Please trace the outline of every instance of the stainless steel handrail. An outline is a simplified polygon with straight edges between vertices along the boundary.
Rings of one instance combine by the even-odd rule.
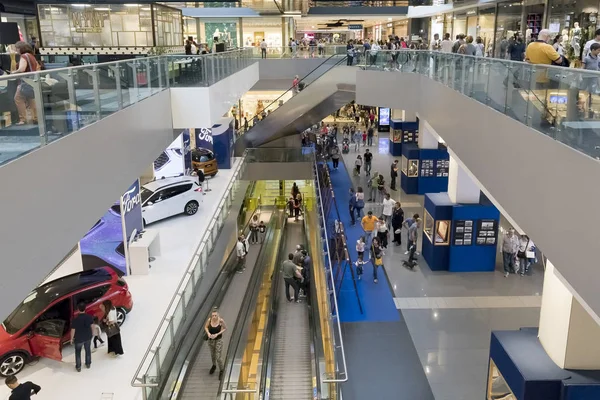
[[[130,383],[134,387],[138,387],[142,388],[149,387],[159,387],[159,382],[148,383],[144,382],[144,377],[139,376],[142,369],[147,363],[148,356],[152,353],[153,358],[156,353],[156,349],[161,342],[157,339],[161,331],[165,335],[172,320],[171,315],[171,309],[178,299],[182,297],[185,290],[185,284],[194,274],[194,266],[199,255],[206,245],[208,238],[218,219],[220,211],[225,204],[226,199],[233,188],[234,183],[240,174],[242,168],[245,164],[245,157],[247,152],[244,152],[242,159],[236,168],[223,196],[220,201],[215,214],[211,219],[187,267],[186,272],[180,281],[178,286],[171,300],[168,305],[159,325]],[[145,391],[143,391],[143,398],[146,398]]]
[[[342,379],[323,379],[322,382],[327,383],[343,383],[348,381],[347,365],[340,321],[339,320],[339,312],[335,287],[335,283],[331,267],[333,264],[331,258],[331,254],[328,243],[327,236],[327,225],[323,211],[324,210],[322,200],[322,196],[318,194],[321,212],[322,225],[325,232],[325,244],[327,257],[329,261],[329,276],[333,290],[332,295],[336,312],[336,316],[335,317],[340,343],[339,342],[342,358],[343,370],[340,374],[346,376]],[[315,189],[318,191],[320,187],[319,175],[317,171],[316,159],[314,162],[314,169],[316,178],[317,186]]]

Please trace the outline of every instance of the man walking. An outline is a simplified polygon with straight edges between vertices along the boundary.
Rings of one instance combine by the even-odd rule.
[[[372,146],[373,142],[374,131],[372,127],[370,127],[367,132],[367,144],[368,146]]]
[[[503,238],[502,246],[503,260],[504,272],[504,276],[507,277],[511,273],[516,273],[515,266],[516,255],[519,247],[519,240],[515,234],[513,228],[510,228],[505,234]]]
[[[372,163],[373,155],[369,150],[370,149],[366,149],[364,154],[363,159],[365,167],[365,172],[366,176],[369,176],[371,171],[371,167]]]
[[[262,59],[266,59],[267,57],[267,48],[268,46],[264,38],[260,44],[261,52],[261,57]]]
[[[389,193],[386,193],[384,198],[383,201],[383,206],[382,215],[386,225],[388,226],[388,230],[391,229],[392,213],[393,215],[394,208],[396,201],[392,199]]]
[[[353,188],[350,188],[349,191],[350,195],[349,204],[349,211],[351,218],[351,226],[354,226],[356,222],[355,219],[356,198],[356,196],[355,192]]]
[[[75,365],[77,372],[81,372],[81,353],[83,347],[85,350],[85,365],[88,370],[91,366],[91,342],[93,335],[92,325],[94,321],[92,316],[85,313],[85,304],[80,302],[77,306],[78,312],[72,322],[71,329],[71,344],[75,344],[75,355],[76,365]]]
[[[361,221],[361,225],[365,233],[366,242],[367,247],[371,245],[372,241],[376,234],[375,226],[378,219],[373,216],[373,211],[368,211],[368,213]]]
[[[243,234],[238,237],[238,241],[236,244],[237,266],[237,273],[243,273],[245,269],[246,256],[248,252],[248,243]]]
[[[407,254],[410,252],[412,246],[414,245],[416,250],[418,234],[418,230],[420,219],[419,214],[414,214],[412,218],[408,218],[403,224],[408,228],[408,232],[407,251],[404,253]]]
[[[38,394],[41,389],[41,387],[29,381],[22,384],[19,384],[17,377],[13,375],[14,376],[8,376],[5,380],[6,386],[10,388],[12,392],[8,400],[30,400],[32,395]]]
[[[299,286],[295,279],[295,278],[302,279],[302,275],[298,269],[298,266],[293,262],[294,256],[293,252],[288,254],[288,260],[284,261],[282,267],[283,276],[285,285],[285,290],[286,298],[288,302],[296,301],[296,303],[300,303],[299,296]],[[289,291],[290,285],[294,290],[294,297],[290,297]]]
[[[390,183],[390,189],[394,191],[396,191],[396,181],[398,174],[398,160],[394,160],[394,161],[391,166],[391,170],[390,175],[391,178]]]

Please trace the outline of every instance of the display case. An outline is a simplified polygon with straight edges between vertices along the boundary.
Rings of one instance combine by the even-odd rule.
[[[407,170],[406,175],[410,178],[414,178],[419,176],[419,160],[417,159],[408,159],[407,162]]]
[[[424,233],[428,238],[430,242],[437,246],[445,246],[449,245],[450,241],[450,234],[451,220],[435,220],[426,209],[424,217]]]
[[[395,143],[402,143],[403,135],[403,130],[401,129],[392,129],[392,142]]]
[[[496,400],[500,399],[505,400],[518,400],[508,385],[494,362],[490,358],[487,393],[486,396],[486,400]]]

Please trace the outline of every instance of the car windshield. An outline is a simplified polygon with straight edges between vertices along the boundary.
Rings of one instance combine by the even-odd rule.
[[[150,197],[151,197],[154,192],[150,190],[143,187],[142,187],[140,195],[141,195],[141,201],[143,205]]]
[[[58,293],[42,293],[37,290],[35,290],[28,295],[23,301],[8,317],[3,323],[6,330],[9,334],[13,334],[19,331],[33,320],[54,298],[58,297]]]
[[[202,152],[192,152],[192,160],[196,162],[206,162],[211,160],[212,159],[212,155],[210,153]]]

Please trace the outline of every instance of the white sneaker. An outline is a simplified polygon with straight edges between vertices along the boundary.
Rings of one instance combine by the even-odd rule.
[[[509,276],[509,272],[505,272],[504,275],[505,278]]]
[[[409,254],[409,251],[405,251],[404,253],[405,255]]]

